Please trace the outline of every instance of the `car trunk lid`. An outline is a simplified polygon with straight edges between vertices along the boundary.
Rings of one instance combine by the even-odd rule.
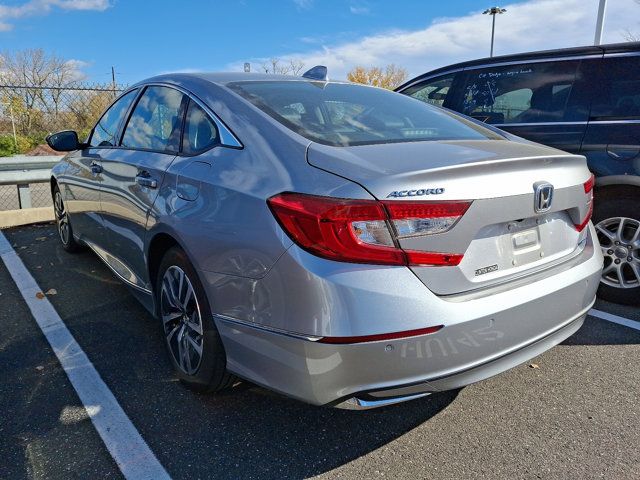
[[[397,237],[398,245],[404,250],[464,254],[459,264],[454,266],[411,266],[412,271],[437,295],[451,295],[510,281],[538,271],[569,258],[583,247],[585,233],[576,228],[589,213],[591,196],[583,185],[590,177],[584,158],[539,145],[503,140],[404,142],[403,143],[346,147],[330,147],[312,143],[308,150],[308,160],[310,164],[357,182],[378,199],[391,202],[442,201],[471,201],[471,206],[453,227],[441,233]],[[553,194],[548,210],[536,209],[536,188],[553,186]]]

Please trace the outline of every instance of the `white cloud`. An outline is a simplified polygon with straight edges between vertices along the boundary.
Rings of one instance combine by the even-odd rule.
[[[91,65],[91,63],[82,60],[76,59],[72,59],[65,62],[69,70],[68,73],[72,81],[81,81],[86,79],[87,77],[83,70]]]
[[[313,1],[315,0],[293,0],[294,4],[299,8],[297,9],[310,9],[313,5]]]
[[[285,60],[293,58],[302,60],[308,67],[319,64],[328,66],[330,78],[338,79],[346,77],[346,73],[356,65],[381,66],[392,63],[407,68],[410,75],[416,75],[438,67],[461,61],[489,56],[491,28],[491,18],[479,10],[462,17],[437,19],[424,29],[412,31],[393,30],[362,38],[358,40],[334,44],[325,43],[314,49],[289,52],[273,52],[273,55]],[[495,55],[592,44],[599,0],[529,0],[502,6],[508,11],[496,18]],[[633,0],[609,0],[605,19],[604,42],[622,42],[625,29],[640,31],[640,5]],[[242,70],[242,62],[237,62],[227,67],[234,70]],[[263,59],[253,59],[252,63],[262,64]]]
[[[354,5],[350,6],[350,12],[355,15],[366,15],[370,13],[370,9],[368,7],[360,6],[352,6]]]
[[[51,12],[52,9],[57,8],[63,10],[84,10],[103,11],[111,6],[110,0],[31,0],[19,5],[11,6],[0,4],[0,31],[10,31],[14,26],[5,20],[13,20],[25,17],[40,15],[45,15]]]

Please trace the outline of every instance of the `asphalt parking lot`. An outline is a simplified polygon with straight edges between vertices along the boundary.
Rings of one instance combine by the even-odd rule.
[[[2,231],[60,316],[153,453],[172,478],[404,478],[640,478],[640,331],[590,316],[578,334],[539,357],[504,374],[460,390],[373,411],[354,412],[308,406],[244,382],[223,395],[198,395],[185,390],[176,380],[164,350],[160,327],[111,273],[90,251],[70,256],[60,248],[53,225],[46,224]],[[0,263],[0,461],[0,478],[122,478],[122,473],[94,428],[88,414],[4,266]],[[596,308],[640,323],[640,309],[598,302]]]

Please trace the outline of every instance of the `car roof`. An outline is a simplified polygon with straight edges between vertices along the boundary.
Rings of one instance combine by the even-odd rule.
[[[174,82],[179,81],[181,84],[190,80],[203,80],[220,85],[225,85],[236,82],[265,81],[309,82],[313,83],[317,83],[318,81],[299,76],[258,73],[236,72],[196,72],[182,73],[178,72],[164,74],[146,79],[138,83],[139,85],[157,82]],[[343,81],[329,81],[325,83],[351,83]]]
[[[399,91],[424,79],[455,70],[461,70],[467,68],[500,63],[504,63],[517,62],[531,60],[540,60],[558,58],[566,58],[608,54],[615,53],[640,52],[640,42],[626,42],[622,43],[593,46],[574,47],[522,53],[482,58],[453,64],[430,71],[411,79],[400,86],[395,90]]]

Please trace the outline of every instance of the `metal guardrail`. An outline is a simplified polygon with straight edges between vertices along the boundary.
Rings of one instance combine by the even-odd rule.
[[[39,184],[49,182],[51,169],[63,156],[32,156],[16,155],[16,156],[0,158],[0,210],[13,210],[16,206],[20,209],[31,208],[34,204],[32,197],[33,184]],[[38,188],[38,196],[48,195],[48,189]],[[44,198],[36,203],[47,203],[48,199]],[[16,190],[9,189],[11,185],[16,185]]]

